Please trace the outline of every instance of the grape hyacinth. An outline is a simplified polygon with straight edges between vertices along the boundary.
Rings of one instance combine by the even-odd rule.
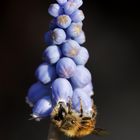
[[[43,56],[42,64],[38,66],[37,71],[36,69],[35,73],[37,80],[37,82],[31,86],[26,97],[26,101],[29,105],[33,107],[32,112],[32,116],[35,120],[39,120],[46,117],[50,116],[53,109],[59,102],[63,102],[67,105],[70,99],[72,102],[72,109],[79,113],[80,109],[80,102],[79,98],[80,98],[83,106],[83,112],[90,115],[90,110],[91,112],[93,102],[91,98],[94,95],[92,81],[92,77],[90,72],[85,66],[89,58],[89,54],[87,49],[82,45],[86,42],[85,34],[82,28],[83,24],[82,22],[85,17],[83,11],[79,9],[83,5],[83,0],[56,0],[56,3],[51,4],[48,9],[48,12],[53,18],[49,26],[49,31],[45,33],[44,37],[44,41],[47,47],[44,49]]]

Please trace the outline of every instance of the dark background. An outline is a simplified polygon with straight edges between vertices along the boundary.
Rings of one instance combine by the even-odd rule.
[[[107,0],[103,1],[99,0],[85,0],[82,8],[84,11],[86,18],[84,22],[84,28],[87,37],[87,41],[85,45],[88,49],[90,53],[90,58],[87,66],[93,74],[93,80],[95,91],[95,102],[98,108],[98,118],[97,127],[105,128],[110,132],[110,136],[106,137],[100,137],[90,136],[85,139],[104,140],[140,140],[140,120],[139,122],[140,114],[140,102],[139,104],[140,96],[140,68],[139,64],[140,56],[139,57],[140,49],[139,37],[140,31],[140,18],[139,5],[135,0],[131,1],[119,0],[115,1]],[[41,62],[41,58],[44,47],[42,46],[43,40],[43,35],[48,29],[48,25],[51,18],[47,12],[48,4],[52,1],[44,0],[8,0],[0,3],[1,8],[0,9],[1,18],[0,25],[0,101],[0,140],[45,140],[47,136],[47,132],[49,124],[49,120],[44,120],[40,122],[28,121],[29,115],[31,112],[30,108],[25,103],[24,99],[30,85],[35,82],[34,72],[36,68]]]

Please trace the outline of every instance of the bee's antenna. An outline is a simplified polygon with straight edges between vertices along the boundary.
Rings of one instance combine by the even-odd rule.
[[[80,114],[81,112],[80,117],[82,117],[83,116],[83,112],[82,101],[80,97],[79,96],[80,100]]]

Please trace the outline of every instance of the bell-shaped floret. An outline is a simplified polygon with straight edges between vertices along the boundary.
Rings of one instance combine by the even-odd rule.
[[[87,49],[85,47],[81,47],[79,53],[77,54],[78,55],[73,58],[74,62],[78,65],[85,65],[87,62],[89,58],[89,54]]]
[[[55,80],[52,84],[52,97],[55,105],[56,104],[59,102],[61,102],[68,103],[71,98],[72,98],[73,92],[72,87],[70,83],[67,79],[63,78],[59,78]]]
[[[76,67],[76,70],[74,74],[71,78],[72,79],[70,79],[72,84],[74,88],[82,88],[87,85],[87,84],[91,82],[91,74],[87,68],[81,65],[80,65]]]
[[[72,99],[72,105],[73,109],[80,113],[82,108],[83,112],[84,116],[86,113],[86,117],[87,115],[91,115],[92,111],[93,101],[89,95],[85,93],[82,89],[78,89],[74,90],[74,91]]]
[[[46,62],[50,62],[48,63],[53,64],[55,63],[60,59],[61,55],[61,51],[59,47],[55,45],[50,45],[52,46],[47,47],[44,52],[43,55],[44,58]]]
[[[26,102],[32,107],[36,102],[45,96],[49,96],[51,93],[51,86],[50,88],[51,85],[50,84],[46,85],[43,84],[39,82],[34,83],[29,89],[28,92],[26,99]]]
[[[64,55],[68,57],[72,58],[76,56],[77,56],[77,55],[79,52],[81,47],[80,46],[75,40],[69,39],[68,40],[67,39],[65,43],[64,43],[62,47],[62,51],[63,55]]]
[[[36,74],[37,79],[43,83],[44,84],[46,84],[52,81],[56,78],[57,74],[56,73],[55,66],[47,64],[48,63],[44,63],[40,65],[37,69],[35,74]]]
[[[52,106],[51,97],[49,96],[45,96],[45,97],[41,99],[37,102],[33,108],[33,110],[32,117],[37,120],[40,120],[38,119],[44,118],[50,116],[50,115],[52,111]]]

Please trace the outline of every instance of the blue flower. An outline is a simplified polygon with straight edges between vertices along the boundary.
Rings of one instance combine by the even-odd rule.
[[[68,0],[56,0],[60,5],[64,5],[67,1]]]
[[[72,37],[77,37],[81,34],[82,30],[82,24],[80,23],[75,23],[73,22],[67,29],[67,34]]]
[[[29,105],[30,106],[32,107],[37,101],[45,96],[49,96],[51,93],[50,83],[49,85],[43,85],[42,83],[38,82],[37,82],[35,83],[29,88],[27,98],[26,96],[26,101]]]
[[[72,1],[69,1],[65,3],[64,6],[64,12],[69,15],[70,15],[75,11],[79,8],[78,7],[76,3]]]
[[[54,45],[50,45],[52,46],[48,46],[45,50],[43,54],[45,61],[51,63],[49,64],[54,64],[55,63],[60,59],[61,55],[61,51],[58,46]]]
[[[73,86],[73,87],[78,88],[82,88],[91,82],[91,74],[87,68],[81,65],[79,65],[79,67],[78,65],[74,74],[70,79]]]
[[[61,15],[57,17],[57,24],[60,28],[64,28],[65,29],[70,26],[71,22],[71,18],[67,15]]]
[[[62,8],[58,5],[60,4],[55,3],[53,4],[51,4],[48,9],[48,12],[51,16],[56,17],[63,13]]]
[[[74,13],[70,14],[72,15],[70,16],[73,22],[79,22],[83,21],[85,17],[83,11],[78,9],[78,11],[77,9]]]
[[[52,39],[53,43],[58,45],[62,44],[65,40],[66,39],[66,35],[64,30],[59,28],[55,28],[52,33]]]
[[[77,56],[77,55],[79,52],[81,47],[80,46],[75,40],[69,39],[70,40],[66,40],[66,41],[62,46],[62,51],[63,55],[64,55],[68,57],[73,58],[76,56]]]
[[[81,31],[80,35],[76,37],[74,37],[74,40],[78,42],[80,44],[81,44],[85,43],[86,39],[84,31]]]
[[[79,113],[81,112],[81,104],[83,109],[83,114],[88,117],[92,117],[92,108],[93,102],[90,96],[94,95],[91,73],[89,71],[85,66],[89,58],[89,54],[87,49],[81,46],[86,40],[84,31],[82,29],[83,25],[83,21],[85,17],[83,11],[79,9],[83,5],[83,0],[56,0],[57,3],[54,3],[49,6],[48,11],[53,18],[49,25],[50,31],[46,32],[44,36],[45,45],[47,46],[43,53],[43,64],[39,65],[35,73],[38,81],[29,88],[28,94],[26,98],[26,102],[33,107],[32,113],[33,112],[32,116],[35,120],[39,120],[46,117],[50,116],[51,113],[55,106],[62,102],[68,107],[68,103],[72,100],[72,109]]]
[[[37,79],[43,83],[44,84],[46,84],[52,81],[56,78],[57,75],[56,74],[55,67],[46,63],[41,64],[39,67],[38,67],[36,71],[36,75]]]
[[[52,111],[52,106],[51,97],[49,96],[45,96],[47,97],[44,97],[37,102],[33,108],[33,112],[32,117],[37,120],[38,120],[45,117],[50,116],[50,115]]]
[[[83,4],[83,0],[68,0],[75,3],[76,3],[77,8],[80,8]]]
[[[72,59],[65,57],[64,57],[60,59],[56,65],[56,71],[59,76],[60,77],[64,78],[68,78],[72,77],[74,73],[76,70],[76,65]]]
[[[73,92],[72,87],[69,81],[64,78],[59,78],[55,80],[52,84],[52,96],[54,104],[58,104],[56,103],[61,102],[68,103],[71,98],[72,98]]]
[[[73,58],[74,62],[78,65],[85,65],[87,62],[89,58],[89,54],[87,49],[85,47],[81,47],[80,50],[77,55]]]

